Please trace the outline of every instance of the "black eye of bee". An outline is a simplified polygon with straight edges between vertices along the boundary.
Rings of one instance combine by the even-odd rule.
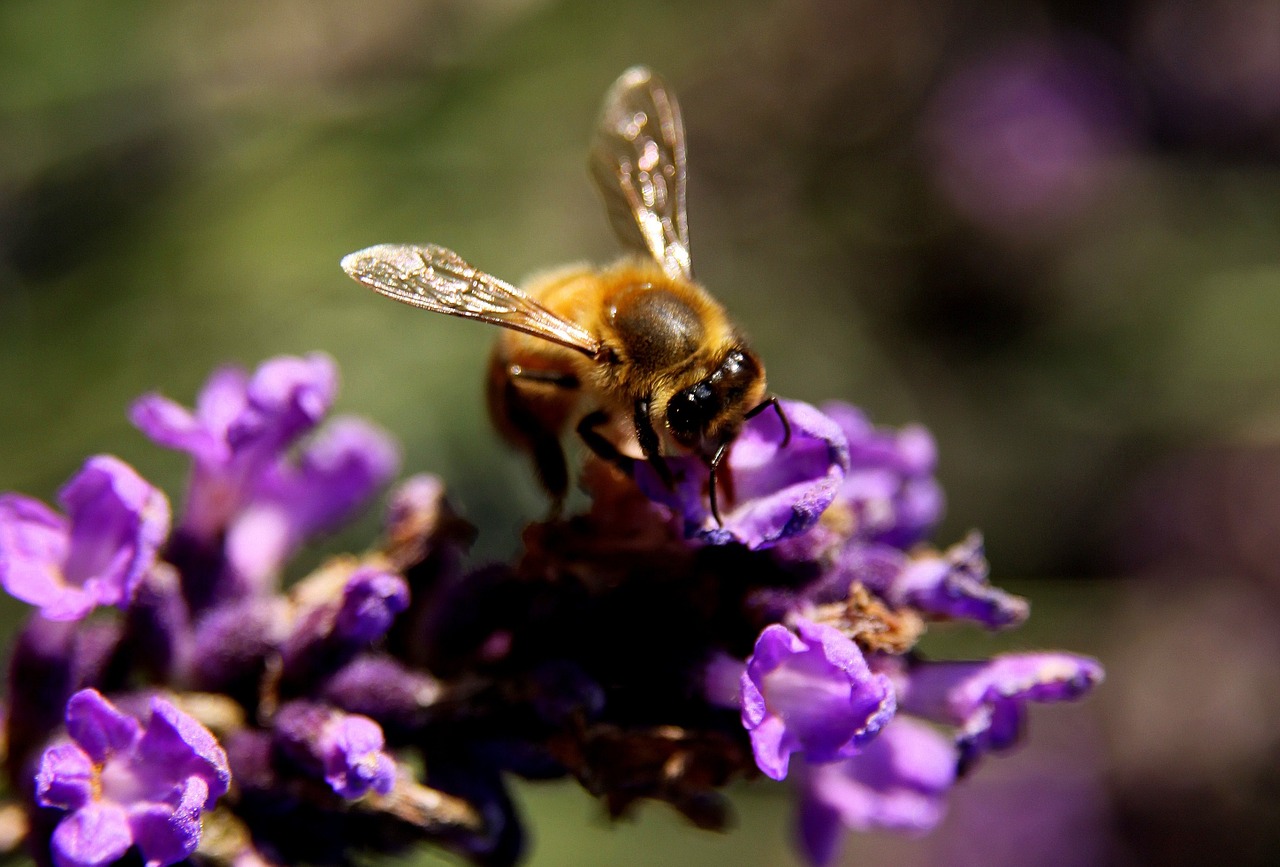
[[[708,381],[704,380],[691,387],[678,392],[670,399],[667,409],[667,419],[672,432],[678,436],[691,438],[700,433],[719,411],[720,403],[715,392]]]

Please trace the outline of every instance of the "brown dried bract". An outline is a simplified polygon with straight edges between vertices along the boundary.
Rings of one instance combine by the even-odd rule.
[[[866,651],[900,655],[912,650],[927,628],[920,615],[909,609],[893,609],[873,596],[862,584],[855,582],[851,586],[846,602],[826,605],[819,608],[815,619],[840,629]]]

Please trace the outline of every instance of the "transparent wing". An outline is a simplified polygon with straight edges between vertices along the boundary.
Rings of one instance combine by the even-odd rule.
[[[435,245],[406,245],[382,244],[353,253],[343,258],[342,267],[352,278],[382,294],[405,303],[439,313],[479,320],[542,338],[594,357],[600,350],[600,342],[584,328],[555,314],[513,286],[472,266],[451,250]]]
[[[623,244],[635,251],[652,255],[671,277],[692,278],[685,203],[686,163],[684,130],[677,104],[661,79],[648,68],[637,66],[626,71],[609,90],[591,149],[590,168],[607,206],[612,226]]]

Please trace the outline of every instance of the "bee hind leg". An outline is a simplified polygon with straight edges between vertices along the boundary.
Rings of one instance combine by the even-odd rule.
[[[523,371],[513,364],[507,371],[508,376],[497,391],[502,397],[490,408],[509,439],[531,455],[539,482],[552,501],[551,518],[558,517],[568,490],[568,472],[566,459],[557,431],[548,427],[526,402],[517,385],[517,379],[545,382],[567,388],[577,387],[576,378],[566,376],[554,381],[549,377],[526,375],[534,371]]]

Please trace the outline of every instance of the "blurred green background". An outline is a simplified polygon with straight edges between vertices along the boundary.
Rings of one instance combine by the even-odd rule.
[[[947,826],[925,841],[850,838],[848,864],[1263,864],[1280,843],[1280,302],[1280,3],[1275,0],[1052,2],[901,0],[590,3],[585,0],[190,2],[7,0],[0,8],[0,487],[50,498],[88,453],[115,452],[178,496],[186,465],[130,429],[123,412],[134,396],[153,388],[188,403],[213,365],[318,349],[334,355],[344,374],[339,410],[371,416],[402,440],[405,470],[440,472],[480,532],[482,557],[514,551],[519,527],[546,509],[522,459],[503,450],[486,421],[480,381],[491,335],[475,324],[433,317],[378,299],[344,277],[341,255],[380,241],[436,241],[512,282],[543,267],[618,254],[584,165],[602,93],[626,66],[643,62],[662,72],[680,98],[688,131],[690,231],[697,272],[752,337],[778,394],[809,400],[850,399],[886,425],[922,421],[937,435],[949,508],[940,544],[982,527],[997,581],[1033,597],[1033,624],[999,640],[941,636],[935,648],[984,654],[1011,647],[1060,646],[1101,655],[1110,680],[1087,705],[1034,714],[1030,746],[959,787]],[[696,834],[656,806],[615,829],[573,788],[522,786],[539,864],[788,864],[786,787],[754,783],[738,793],[743,827],[725,837]],[[375,517],[329,546],[363,544]]]

